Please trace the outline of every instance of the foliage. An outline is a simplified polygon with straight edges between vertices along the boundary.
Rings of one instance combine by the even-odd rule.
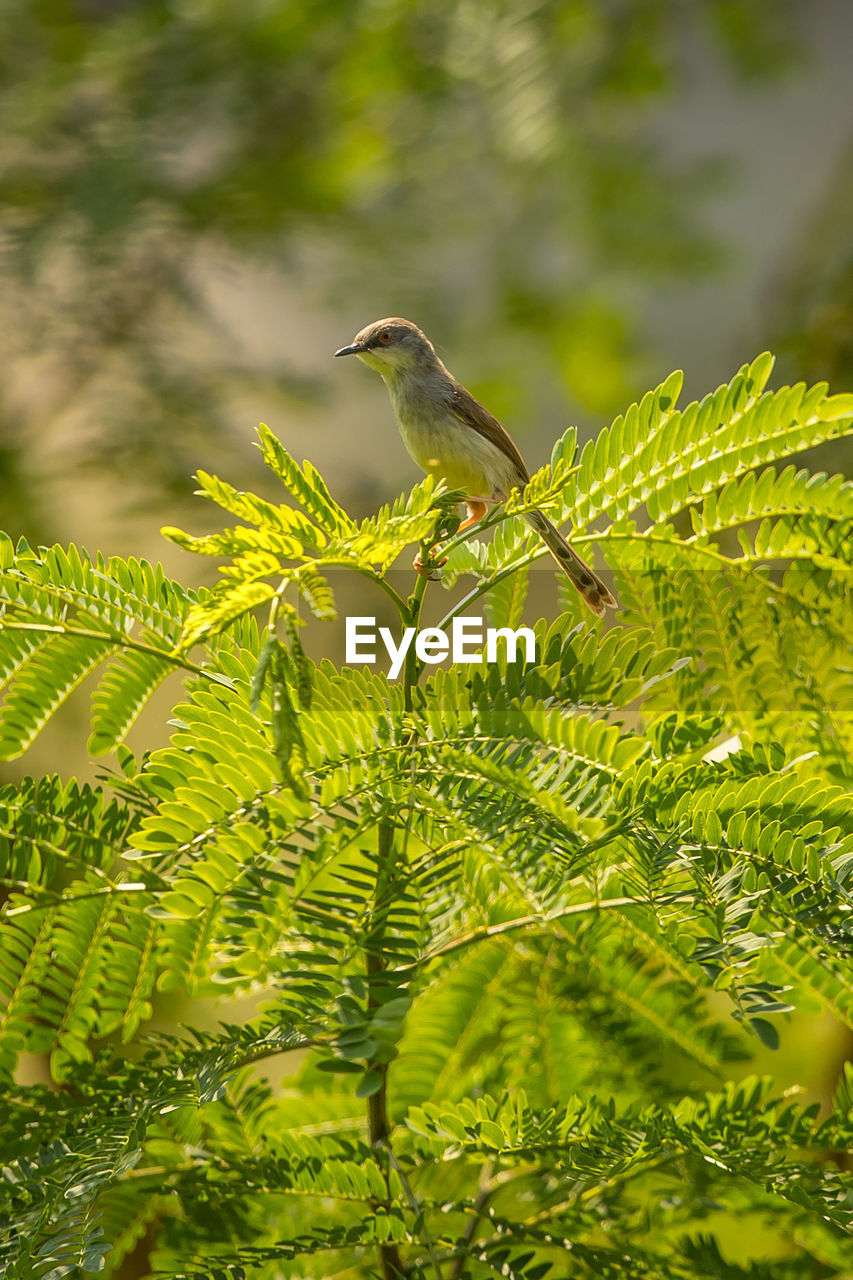
[[[22,753],[81,680],[92,680],[92,752],[116,751],[117,766],[94,788],[50,776],[0,790],[0,848],[6,892],[0,940],[3,1199],[0,1257],[11,1280],[97,1273],[185,1276],[640,1276],[758,1280],[847,1275],[853,1183],[837,1153],[853,1142],[853,1081],[845,1074],[828,1115],[781,1094],[769,1079],[743,1075],[759,1044],[775,1047],[789,1011],[818,1004],[853,1026],[849,794],[853,738],[844,599],[853,517],[853,485],[775,462],[853,430],[853,397],[800,387],[765,390],[772,360],[763,355],[703,402],[678,410],[675,374],[576,455],[571,434],[556,445],[552,465],[485,521],[493,540],[453,532],[452,497],[426,483],[360,525],[336,503],[319,475],[261,427],[262,455],[285,489],[279,506],[200,473],[201,490],[238,522],[202,539],[166,530],[183,547],[226,560],[216,589],[191,594],[147,564],[2,542],[3,755]],[[411,655],[400,680],[309,659],[299,637],[299,609],[334,618],[330,568],[345,565],[396,605],[402,626],[418,626],[427,578],[402,598],[388,570],[407,544],[446,541],[445,585],[474,576],[445,621],[483,600],[496,624],[521,620],[527,575],[541,551],[518,513],[538,503],[571,528],[575,545],[603,550],[624,605],[612,627],[592,621],[572,595],[557,620],[536,623],[536,659],[428,670]],[[185,680],[169,745],[136,760],[122,740],[155,685],[175,671]],[[719,1232],[721,1215],[762,1223],[774,1246],[770,1260],[736,1255]],[[239,1024],[204,1029],[205,999],[250,993],[259,1011]],[[194,997],[193,1025],[176,1038],[152,1030],[154,1008],[170,994]],[[49,1055],[54,1087],[20,1083],[24,1054]],[[274,1057],[286,1084],[272,1087],[260,1065]]]

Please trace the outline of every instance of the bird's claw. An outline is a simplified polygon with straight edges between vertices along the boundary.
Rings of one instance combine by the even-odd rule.
[[[447,563],[447,556],[436,562],[432,559],[437,548],[435,547],[430,550],[428,559],[425,563],[419,552],[414,558],[413,565],[417,572],[430,581],[439,581],[439,574],[433,571],[439,569]]]

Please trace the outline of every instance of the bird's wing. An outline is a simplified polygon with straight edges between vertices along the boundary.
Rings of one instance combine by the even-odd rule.
[[[529,475],[523,459],[516,445],[503,427],[462,385],[455,382],[450,401],[450,410],[458,420],[475,431],[491,443],[511,461],[518,473],[518,484],[521,488],[529,481]]]

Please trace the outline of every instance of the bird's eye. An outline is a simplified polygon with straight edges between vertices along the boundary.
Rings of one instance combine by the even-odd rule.
[[[386,345],[391,344],[393,336],[390,330],[382,330],[378,335],[378,340],[381,344]]]

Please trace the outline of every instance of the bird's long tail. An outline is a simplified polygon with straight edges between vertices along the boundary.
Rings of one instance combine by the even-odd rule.
[[[542,538],[559,567],[563,570],[591,610],[600,617],[607,607],[618,608],[618,602],[613,594],[596,574],[575,552],[560,532],[542,512],[536,510],[526,513],[525,519]]]

